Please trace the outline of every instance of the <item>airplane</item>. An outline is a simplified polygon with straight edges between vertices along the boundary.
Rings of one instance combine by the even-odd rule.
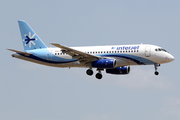
[[[69,47],[61,45],[57,43],[50,43],[55,46],[55,48],[47,47],[43,42],[28,24],[26,21],[20,20],[18,22],[24,48],[24,51],[9,49],[7,50],[13,51],[12,57],[32,62],[39,64],[53,67],[70,68],[72,67],[87,68],[86,74],[92,77],[94,67],[98,71],[95,75],[97,79],[102,79],[102,72],[100,72],[105,70],[107,74],[121,75],[125,75],[130,73],[130,66],[135,65],[154,65],[155,69],[155,75],[158,75],[157,67],[158,67],[162,64],[170,62],[174,60],[174,57],[164,49],[160,47],[155,45],[145,44],[121,45],[96,46]]]

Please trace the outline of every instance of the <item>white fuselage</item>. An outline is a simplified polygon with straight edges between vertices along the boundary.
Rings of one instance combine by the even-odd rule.
[[[163,49],[157,46],[153,45],[145,44],[139,44],[135,45],[121,45],[101,46],[96,46],[76,47],[69,47],[71,48],[85,53],[104,58],[107,58],[116,59],[117,63],[117,67],[132,65],[144,65],[157,64],[161,64],[170,62],[175,59],[174,58],[174,57]],[[28,50],[25,52],[32,53],[32,55],[28,56],[23,55],[19,54],[13,54],[13,57],[17,57],[17,58],[33,62],[40,64],[56,67],[90,67],[90,63],[86,64],[80,62],[75,58],[67,54],[62,52],[60,48],[48,48],[44,49],[40,49]],[[163,50],[158,51],[157,49],[161,49]]]

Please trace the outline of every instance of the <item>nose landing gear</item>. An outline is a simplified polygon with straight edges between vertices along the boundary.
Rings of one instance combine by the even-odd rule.
[[[159,75],[159,72],[157,71],[156,70],[154,74],[156,75]]]
[[[157,75],[159,75],[159,71],[158,73],[157,68],[158,66],[159,68],[160,64],[154,64],[155,70],[154,74]]]

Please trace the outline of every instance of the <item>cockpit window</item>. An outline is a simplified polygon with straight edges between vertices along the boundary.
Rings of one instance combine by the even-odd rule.
[[[168,52],[164,49],[160,49],[163,51]]]
[[[161,48],[157,48],[157,49],[154,50],[157,51],[162,51],[167,52],[165,49]]]

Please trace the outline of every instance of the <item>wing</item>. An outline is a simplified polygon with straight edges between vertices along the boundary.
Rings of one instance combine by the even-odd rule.
[[[22,54],[28,56],[32,54],[33,53],[29,53],[16,50],[10,49],[6,49],[20,54]]]
[[[59,48],[61,48],[61,50],[62,52],[67,54],[73,57],[73,59],[77,59],[79,62],[83,63],[87,63],[101,59],[102,58],[93,55],[87,54],[83,52],[77,50],[64,46],[61,45],[56,43],[50,43],[53,45]]]

